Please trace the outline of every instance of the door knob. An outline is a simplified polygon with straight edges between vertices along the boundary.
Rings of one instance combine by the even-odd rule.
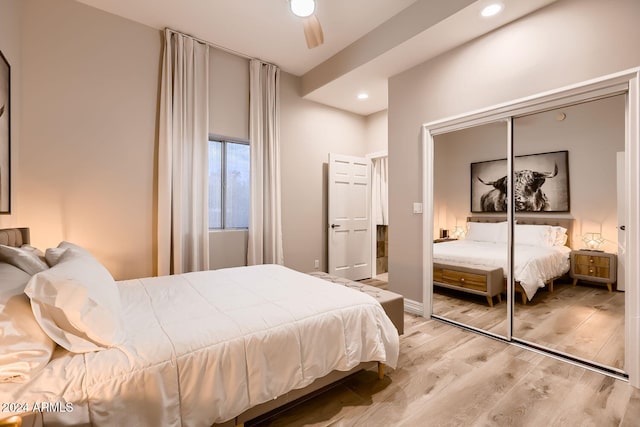
[[[623,225],[619,227],[620,230],[625,231],[626,229],[627,228]]]
[[[333,229],[341,226],[338,224],[331,224],[331,228]]]

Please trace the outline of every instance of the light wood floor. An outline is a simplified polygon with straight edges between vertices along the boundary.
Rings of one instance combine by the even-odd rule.
[[[518,297],[514,309],[514,327],[513,336],[537,344],[611,367],[624,369],[624,292],[608,292],[607,287],[580,282],[575,288],[570,281],[556,281],[553,293],[545,289],[539,290],[532,300],[523,305]],[[446,318],[493,332],[500,335],[506,335],[507,321],[506,302],[494,303],[494,307],[489,307],[484,297],[449,290],[437,287],[433,297],[433,312]]]
[[[640,391],[621,381],[502,342],[437,321],[405,314],[405,333],[401,338],[400,360],[397,369],[388,372],[384,380],[378,380],[376,372],[364,370],[331,389],[296,406],[266,419],[254,421],[246,426],[430,426],[598,426],[640,426]]]

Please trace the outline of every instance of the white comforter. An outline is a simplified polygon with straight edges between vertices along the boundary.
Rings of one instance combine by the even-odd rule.
[[[514,245],[514,278],[520,283],[526,294],[528,299],[532,299],[538,289],[544,287],[546,281],[560,276],[569,270],[569,256],[571,249],[565,246],[548,246]],[[433,255],[433,262],[437,263],[477,268],[490,267],[494,268],[501,267],[506,276],[507,270],[507,248],[506,243],[485,242],[466,240],[459,240],[434,244]]]
[[[51,362],[28,384],[0,384],[0,402],[69,402],[73,404],[45,414],[46,425],[75,424],[158,426],[201,426],[229,420],[251,407],[308,384],[333,370],[349,370],[363,361],[381,361],[392,367],[396,366],[399,348],[397,331],[378,302],[368,295],[275,265],[264,265],[119,282],[127,338],[121,346],[98,352],[74,355],[58,348]]]

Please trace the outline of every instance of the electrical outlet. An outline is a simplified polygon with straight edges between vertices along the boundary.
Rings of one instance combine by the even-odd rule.
[[[319,260],[316,259],[314,262],[314,267],[315,269],[319,269]]]

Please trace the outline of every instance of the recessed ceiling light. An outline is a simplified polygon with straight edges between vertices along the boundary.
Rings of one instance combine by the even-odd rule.
[[[360,100],[364,100],[369,98],[369,95],[367,93],[363,92],[362,92],[358,94],[357,97]]]
[[[315,0],[290,0],[290,6],[291,10],[296,16],[301,17],[307,17],[313,14],[315,10]]]
[[[481,14],[484,17],[490,17],[495,15],[501,12],[504,6],[500,3],[493,3],[488,5],[482,9]]]

